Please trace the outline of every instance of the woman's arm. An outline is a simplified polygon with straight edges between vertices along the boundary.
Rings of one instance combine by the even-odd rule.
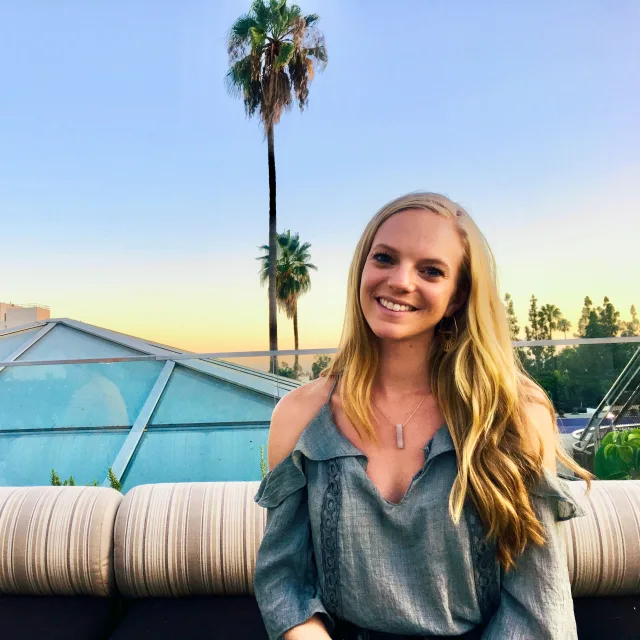
[[[286,632],[283,636],[283,640],[332,640],[324,624],[318,615],[315,615],[304,623],[293,628]]]
[[[256,502],[267,509],[267,525],[257,558],[254,581],[255,593],[270,640],[329,640],[325,625],[332,628],[333,621],[324,607],[313,550],[311,527],[309,517],[305,460],[300,453],[293,451],[301,433],[324,401],[317,391],[319,384],[311,383],[288,393],[277,405],[272,416],[269,436],[268,457],[271,470],[263,480],[256,496]]]

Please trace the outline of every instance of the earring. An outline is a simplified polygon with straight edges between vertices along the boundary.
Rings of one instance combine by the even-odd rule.
[[[442,336],[443,344],[443,349],[445,352],[449,352],[453,350],[455,346],[458,339],[458,329],[456,320],[455,316],[451,316],[453,323],[453,327],[449,329],[445,330],[440,329],[440,335]],[[442,325],[442,319],[440,323]]]

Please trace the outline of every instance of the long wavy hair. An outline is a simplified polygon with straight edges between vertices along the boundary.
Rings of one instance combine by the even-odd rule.
[[[457,284],[466,294],[466,301],[454,315],[459,332],[455,348],[448,352],[443,349],[444,337],[436,327],[429,358],[431,388],[451,434],[458,462],[458,473],[449,498],[449,509],[454,522],[459,523],[465,500],[469,497],[478,511],[490,538],[496,538],[498,559],[505,570],[509,570],[529,543],[545,544],[544,531],[534,512],[529,491],[543,474],[543,445],[540,437],[537,454],[524,444],[532,437],[524,412],[529,402],[543,402],[555,420],[555,414],[549,397],[525,372],[513,348],[505,308],[499,296],[494,257],[483,235],[465,210],[444,196],[431,193],[412,193],[394,200],[380,209],[367,225],[357,245],[349,271],[345,320],[338,353],[323,375],[338,378],[342,405],[346,416],[361,437],[377,441],[372,421],[371,392],[379,361],[379,341],[366,322],[360,303],[361,276],[376,233],[385,221],[399,212],[412,209],[426,210],[455,221],[463,246],[463,258]],[[580,467],[557,445],[557,458],[589,483],[590,475]]]

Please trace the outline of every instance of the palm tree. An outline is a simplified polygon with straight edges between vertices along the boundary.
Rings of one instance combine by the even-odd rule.
[[[317,69],[323,70],[327,62],[327,54],[322,33],[314,27],[320,18],[314,14],[304,16],[297,5],[287,6],[286,0],[254,0],[248,13],[238,18],[231,28],[228,37],[229,70],[226,77],[227,88],[231,94],[242,98],[247,116],[258,114],[267,139],[268,148],[269,204],[269,230],[268,241],[271,271],[268,275],[269,309],[269,348],[273,351],[277,350],[276,283],[276,177],[274,147],[274,127],[279,121],[283,112],[291,108],[295,98],[301,110],[306,106],[308,99],[308,89]],[[271,359],[271,371],[277,371],[277,359],[274,355]]]
[[[541,324],[546,327],[550,341],[552,338],[552,331],[558,329],[557,322],[563,317],[559,308],[552,304],[547,304],[540,307],[539,316],[541,320]]]
[[[567,332],[571,329],[572,325],[570,321],[563,317],[562,317],[558,320],[557,324],[557,328],[558,330],[563,332],[564,336],[566,340]]]
[[[276,291],[278,307],[285,312],[288,318],[293,319],[295,351],[299,349],[298,310],[298,298],[310,290],[311,285],[309,269],[317,270],[316,266],[308,262],[310,258],[309,249],[311,245],[308,243],[300,244],[299,234],[291,235],[290,230],[276,236],[278,243],[276,277]],[[264,245],[259,248],[265,253],[256,259],[261,260],[260,277],[261,284],[268,280],[270,263],[269,246]],[[299,356],[295,355],[294,370],[298,376],[299,370]]]

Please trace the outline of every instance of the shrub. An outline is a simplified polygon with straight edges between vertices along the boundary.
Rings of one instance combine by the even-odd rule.
[[[604,480],[623,479],[640,479],[640,427],[635,429],[610,431],[603,439],[594,459],[594,472],[597,477]]]
[[[61,481],[59,475],[52,468],[50,479],[50,485],[55,486],[76,486],[75,478],[71,475],[68,480]],[[111,488],[121,492],[122,490],[121,483],[115,475],[110,467],[108,471],[108,475]],[[87,483],[87,486],[99,486],[98,481],[94,479],[92,482]]]

